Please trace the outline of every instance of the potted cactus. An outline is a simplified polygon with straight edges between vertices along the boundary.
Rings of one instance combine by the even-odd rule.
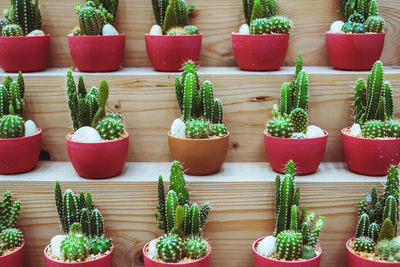
[[[119,0],[87,0],[84,6],[80,3],[76,3],[76,11],[79,21],[79,26],[74,28],[72,34],[68,35],[69,46],[71,55],[76,66],[80,71],[87,72],[101,72],[114,71],[120,69],[125,47],[125,34],[119,34],[113,26],[115,22]]]
[[[10,0],[11,5],[9,9],[5,9],[3,13],[5,17],[0,19],[0,66],[7,72],[26,72],[39,71],[45,69],[49,57],[50,41],[50,35],[45,33],[41,30],[42,22],[41,12],[39,7],[38,0],[18,0],[20,1]]]
[[[160,71],[179,71],[187,60],[198,62],[200,54],[202,41],[202,36],[197,27],[189,24],[189,17],[194,10],[195,6],[186,4],[185,0],[152,0],[153,9],[155,18],[157,24],[152,26],[150,33],[145,35],[146,47],[149,59],[154,69]]]
[[[236,60],[239,67],[244,70],[277,70],[281,67],[287,52],[289,41],[289,32],[291,28],[291,22],[285,17],[277,16],[277,7],[276,0],[243,0],[243,11],[245,19],[245,23],[240,28],[239,33],[232,33],[232,44]]]
[[[175,161],[171,167],[170,181],[168,193],[165,196],[164,183],[161,175],[158,180],[158,201],[157,210],[155,215],[158,222],[158,227],[164,231],[164,235],[147,243],[143,249],[144,263],[146,267],[186,266],[193,267],[208,267],[210,262],[211,246],[204,240],[202,229],[206,222],[208,214],[211,206],[206,202],[201,208],[195,203],[189,204],[189,192],[187,188],[182,169],[179,162]]]
[[[294,82],[290,83],[285,82],[282,86],[281,93],[280,105],[274,105],[272,111],[272,119],[267,123],[264,135],[265,151],[272,168],[277,172],[284,173],[286,163],[292,159],[296,164],[296,174],[308,174],[316,171],[322,159],[325,149],[328,137],[328,133],[317,126],[313,125],[309,125],[309,120],[307,112],[309,97],[309,81],[307,72],[303,70],[302,60],[300,54],[297,58]]]
[[[57,180],[55,188],[55,197],[56,205],[64,235],[57,235],[52,238],[50,243],[44,250],[44,254],[47,267],[55,267],[77,265],[87,267],[111,267],[112,263],[114,248],[110,239],[105,236],[104,222],[101,212],[96,208],[89,191],[86,196],[82,191],[79,195],[75,195],[72,190],[68,189],[62,194],[60,183]]]
[[[220,100],[214,97],[213,87],[210,81],[205,81],[200,86],[200,80],[193,62],[189,60],[185,65],[181,80],[176,76],[175,89],[178,103],[182,116],[174,121],[168,134],[168,138],[170,150],[173,159],[181,162],[187,174],[196,175],[205,175],[217,172],[221,167],[225,159],[227,153],[229,141],[229,133],[225,125],[222,124],[223,112],[222,104]]]
[[[68,103],[71,113],[71,119],[73,124],[74,132],[66,136],[69,157],[74,168],[79,176],[87,178],[105,178],[115,176],[122,172],[127,157],[129,146],[129,135],[125,130],[121,115],[116,113],[110,113],[106,114],[105,108],[109,92],[108,83],[103,80],[100,84],[99,88],[93,87],[88,92],[81,75],[79,78],[78,86],[76,86],[72,73],[68,70],[67,79],[67,85]]]
[[[349,267],[382,266],[400,266],[400,236],[396,237],[399,214],[399,175],[396,166],[391,165],[388,172],[383,194],[378,194],[375,186],[372,187],[371,193],[366,195],[366,197],[359,202],[358,209],[358,221],[356,229],[355,236],[350,239],[346,242],[347,261]]]
[[[11,193],[7,191],[3,193],[2,198],[0,201],[0,266],[5,267],[22,267],[24,260],[24,252],[25,244],[24,240],[23,235],[19,229],[15,228],[17,223],[18,218],[20,214],[21,206],[20,201],[13,201]]]
[[[38,161],[40,155],[42,130],[38,128],[32,120],[24,121],[24,111],[25,103],[23,98],[25,89],[24,79],[20,71],[15,82],[9,75],[5,77],[2,85],[0,85],[0,170],[0,174],[11,174],[25,172],[34,168]]]
[[[292,161],[288,161],[285,171],[285,176],[282,181],[280,175],[277,175],[275,181],[276,227],[273,235],[260,238],[253,243],[254,267],[280,267],[284,266],[313,267],[318,267],[321,259],[322,250],[318,243],[319,235],[323,227],[324,217],[319,216],[313,229],[312,228],[316,213],[307,211],[305,204],[300,211],[300,187],[295,185],[295,165]]]
[[[335,69],[350,70],[370,70],[375,62],[380,59],[383,50],[385,37],[384,28],[384,19],[378,16],[378,6],[376,0],[339,0],[340,9],[339,12],[343,17],[343,21],[335,21],[331,26],[330,31],[326,33],[326,42],[329,59],[331,64]]]
[[[354,90],[354,124],[350,127],[345,128],[341,131],[343,151],[349,169],[360,174],[371,175],[385,175],[390,165],[398,165],[400,162],[400,120],[394,118],[393,99],[393,94],[391,84],[384,80],[383,66],[381,61],[375,63],[366,83],[361,79],[358,80]]]

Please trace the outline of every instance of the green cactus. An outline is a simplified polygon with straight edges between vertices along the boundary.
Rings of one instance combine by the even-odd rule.
[[[14,201],[12,196],[10,192],[6,191],[7,192],[4,192],[1,199],[0,200],[0,233],[6,229],[13,228],[16,226],[19,215],[20,215],[21,205],[19,200]]]
[[[276,250],[275,254],[278,259],[285,260],[295,260],[299,258],[302,254],[303,249],[302,234],[292,230],[286,230],[281,232],[280,232],[277,238],[276,243]]]
[[[282,117],[279,117],[271,119],[268,123],[267,128],[267,133],[271,136],[283,138],[288,138],[292,135],[294,131],[293,124],[289,119]]]
[[[374,222],[375,223],[371,223],[368,229],[368,237],[370,237],[375,243],[378,239],[378,236],[380,231],[380,227],[379,224],[378,224]]]
[[[382,240],[377,243],[375,250],[375,254],[382,260],[389,262],[396,262],[400,261],[400,239],[396,238],[392,240]]]
[[[315,251],[315,247],[307,245],[306,244],[303,248],[303,249],[302,253],[301,258],[305,260],[312,259],[314,256],[315,258],[316,253]]]
[[[78,15],[80,28],[81,35],[101,35],[102,31],[103,23],[101,17],[96,9],[90,5],[93,1],[88,1],[85,6],[85,7],[80,10]]]
[[[102,236],[98,237],[94,237],[89,239],[90,249],[90,253],[94,255],[104,253],[110,250],[112,246],[111,240]]]
[[[306,72],[302,70],[298,74],[295,80],[294,85],[295,83],[293,97],[293,108],[301,108],[305,110],[305,112],[308,108],[309,92],[309,81],[308,76]]]
[[[205,139],[209,137],[210,135],[210,125],[207,121],[201,120],[191,120],[186,123],[186,127],[185,132],[186,137],[192,139]]]
[[[366,122],[365,122],[362,127],[362,136],[365,138],[377,138],[384,137],[385,135],[385,126],[383,122],[379,120],[371,120]]]
[[[181,27],[174,27],[172,28],[171,28],[167,31],[165,35],[171,36],[186,35],[187,35],[187,32]]]
[[[125,132],[124,127],[122,120],[118,120],[109,118],[103,118],[98,124],[96,128],[96,129],[104,140],[115,140],[121,137],[124,132]]]
[[[24,122],[22,118],[18,116],[14,115],[6,115],[0,118],[0,138],[4,139],[11,138],[16,138],[23,137],[24,135]]]
[[[218,136],[216,137],[222,136],[226,136],[227,134],[227,129],[225,125],[221,124],[212,124],[211,127],[211,135],[214,136]]]
[[[273,27],[272,23],[269,19],[265,18],[258,18],[253,20],[250,26],[250,34],[270,34],[272,31],[272,27]]]
[[[286,82],[282,84],[281,92],[280,105],[280,113],[283,114],[288,115],[291,113],[293,104],[293,87],[291,83],[288,83]]]
[[[185,249],[185,253],[186,257],[187,257],[194,260],[202,258],[206,255],[208,251],[208,247],[206,242],[204,239],[194,236],[196,237],[191,237],[185,240],[185,246],[184,244]]]
[[[368,17],[373,16],[377,16],[378,14],[378,6],[376,0],[372,0],[369,2],[368,11]]]
[[[2,243],[3,247],[3,248],[10,249],[17,248],[21,246],[23,242],[23,235],[21,231],[15,228],[10,228],[3,230],[0,234],[0,243]]]
[[[365,23],[366,27],[366,31],[369,32],[375,33],[379,33],[383,32],[384,26],[385,23],[383,18],[379,16],[369,16]]]
[[[214,101],[214,109],[213,114],[212,123],[217,124],[222,124],[223,118],[223,109],[222,102],[217,98],[215,98]]]
[[[362,23],[354,23],[353,26],[352,32],[355,33],[365,33],[367,30],[366,26]]]
[[[364,213],[359,218],[358,224],[357,225],[356,232],[355,236],[358,237],[364,236],[368,236],[368,231],[370,223],[370,219],[368,214]]]
[[[400,138],[400,120],[394,119],[392,119],[385,122],[385,126],[386,136],[396,138]]]
[[[364,15],[359,13],[358,14],[356,10],[355,10],[353,14],[351,14],[348,20],[349,22],[356,23],[364,23],[365,21]]]
[[[22,29],[19,25],[15,24],[9,24],[3,27],[1,32],[1,36],[9,37],[22,36],[24,35]]]
[[[268,18],[276,15],[276,1],[274,0],[244,0],[242,1],[243,5],[243,11],[245,19],[246,24],[250,26],[253,20],[259,18]]]
[[[23,35],[28,35],[31,31],[36,30],[40,30],[42,25],[41,18],[41,13],[39,7],[38,0],[33,1],[31,0],[10,0],[11,5],[9,11],[7,8],[4,12],[6,19],[12,24],[19,25],[22,31]],[[14,34],[9,36],[15,36]]]
[[[178,235],[169,233],[161,237],[158,241],[156,245],[159,257],[162,261],[167,262],[176,262],[180,260],[183,256],[184,250],[184,246],[183,241]]]
[[[81,227],[79,223],[75,223],[71,225],[71,231],[61,243],[61,252],[65,260],[74,261],[83,261],[88,257],[90,250],[90,245],[88,240],[82,233],[80,227]]]
[[[305,133],[309,124],[307,112],[303,109],[301,108],[297,108],[291,111],[289,118],[290,120],[293,125],[293,131],[296,132],[301,132]]]
[[[353,22],[346,22],[342,27],[341,31],[345,33],[352,33],[354,30],[354,26],[355,26]]]
[[[169,2],[165,0],[152,0],[154,14],[158,25],[162,27],[164,35],[172,28],[179,27],[186,27],[189,23],[189,14],[193,11],[194,7],[193,5],[189,8],[184,0],[169,0]]]
[[[199,34],[199,31],[198,27],[197,27],[193,25],[187,25],[183,27],[183,30],[189,35],[194,35]]]
[[[0,18],[0,35],[2,30],[6,25],[8,25],[11,23],[7,20],[9,19],[4,18]]]
[[[290,20],[288,18],[281,16],[274,16],[269,19],[272,25],[271,32],[279,34],[288,34],[291,29],[292,28]]]
[[[375,243],[374,242],[371,238],[363,236],[355,238],[354,243],[354,250],[359,252],[363,252],[372,253],[374,250]]]
[[[209,121],[212,121],[214,116],[214,103],[213,88],[211,82],[207,80],[203,82],[201,92],[202,92],[203,110],[203,117]]]

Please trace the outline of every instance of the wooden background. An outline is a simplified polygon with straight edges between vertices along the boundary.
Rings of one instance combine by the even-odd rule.
[[[278,0],[278,13],[291,19],[294,25],[291,35],[289,48],[284,65],[293,65],[298,52],[302,53],[306,65],[329,65],[325,45],[325,32],[328,31],[332,22],[341,18],[337,12],[339,0]],[[235,66],[231,43],[231,32],[237,32],[244,20],[242,12],[241,0],[188,0],[189,3],[195,3],[197,7],[191,24],[197,25],[203,34],[203,44],[200,62],[202,66]],[[144,34],[149,32],[151,27],[155,23],[150,0],[120,0],[117,25],[119,32],[127,34],[126,50],[123,65],[129,67],[139,67],[150,66],[145,47]],[[50,67],[67,67],[73,64],[68,47],[67,36],[77,24],[77,16],[74,10],[74,4],[77,0],[39,0],[43,15],[44,31],[52,35],[51,42],[51,48]],[[382,58],[386,65],[400,65],[400,26],[400,1],[394,0],[378,0],[381,15],[386,21],[386,30],[387,34],[384,52]],[[9,0],[1,0],[0,5],[0,10],[9,6]]]

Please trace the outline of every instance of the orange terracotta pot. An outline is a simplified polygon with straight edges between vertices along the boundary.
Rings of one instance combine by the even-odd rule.
[[[168,137],[170,152],[173,158],[181,163],[186,174],[191,175],[207,175],[215,173],[220,169],[225,159],[228,150],[229,140],[229,134],[223,137],[219,137],[214,139],[195,139],[179,138],[171,136],[169,132]]]

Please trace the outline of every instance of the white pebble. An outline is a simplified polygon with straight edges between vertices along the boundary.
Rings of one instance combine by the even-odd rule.
[[[247,24],[243,24],[240,26],[239,33],[240,34],[250,34],[250,29],[248,25]]]
[[[336,33],[340,33],[342,28],[344,24],[344,22],[339,20],[340,21],[336,21],[332,23],[330,28],[330,32]]]
[[[30,32],[27,36],[43,36],[46,34],[41,30],[34,30]]]
[[[307,129],[306,134],[307,138],[315,138],[325,136],[325,134],[321,128],[317,126],[313,125],[311,125],[307,127]]]
[[[303,139],[307,138],[306,134],[300,132],[298,133],[293,133],[291,137],[289,138],[296,139]]]
[[[151,241],[150,242],[148,246],[148,256],[151,258],[157,258],[158,256],[158,251],[156,245],[158,241],[158,239],[155,239]]]
[[[361,134],[362,131],[361,128],[360,124],[354,123],[356,124],[353,124],[350,130],[350,131],[349,135],[352,136],[356,137]]]
[[[25,131],[25,137],[31,136],[36,134],[37,132],[37,128],[35,124],[32,120],[28,120],[24,123]]]
[[[275,249],[276,239],[274,236],[268,236],[266,237],[258,243],[257,248],[257,252],[261,255],[267,256],[271,256],[275,253]]]
[[[148,34],[153,35],[163,35],[162,32],[162,30],[160,26],[158,25],[153,25],[151,28],[150,33]]]
[[[186,126],[184,122],[179,118],[175,120],[174,121],[171,126],[171,136],[177,137],[180,138],[185,138],[185,132]]]
[[[103,26],[102,32],[103,36],[116,35],[118,35],[119,34],[117,30],[110,24],[107,24]]]
[[[64,258],[63,257],[61,250],[61,246],[62,242],[66,237],[65,235],[57,235],[52,238],[50,243],[51,247],[51,251],[53,255],[60,259]]]
[[[73,134],[72,139],[74,141],[85,143],[97,143],[101,141],[101,137],[97,130],[93,128],[88,126],[85,126],[80,128]]]

